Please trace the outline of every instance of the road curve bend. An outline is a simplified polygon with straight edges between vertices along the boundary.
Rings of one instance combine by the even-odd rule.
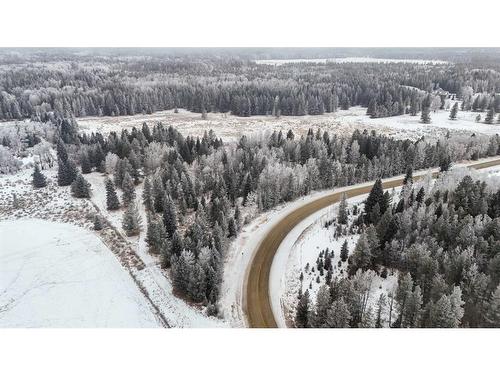
[[[252,328],[278,328],[272,309],[269,288],[269,284],[271,268],[274,257],[281,243],[292,229],[302,221],[315,212],[339,201],[342,194],[346,193],[348,198],[369,193],[372,188],[371,184],[340,191],[324,196],[307,203],[293,211],[272,227],[260,243],[246,273],[243,308],[247,319],[248,326]],[[500,165],[500,158],[496,157],[476,162],[465,164],[468,168],[481,169]],[[404,177],[392,178],[383,180],[383,189],[396,187],[402,184]],[[414,181],[425,176],[426,172],[414,177]],[[433,177],[437,177],[437,172],[433,172]]]

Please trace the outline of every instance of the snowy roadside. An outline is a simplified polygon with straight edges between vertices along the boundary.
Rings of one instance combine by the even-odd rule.
[[[224,278],[221,290],[221,297],[220,302],[224,317],[232,326],[242,327],[247,325],[244,309],[245,297],[245,284],[249,267],[262,240],[274,226],[290,213],[304,205],[324,196],[337,192],[341,192],[353,188],[371,186],[373,181],[341,188],[317,192],[290,203],[281,205],[256,217],[252,222],[245,226],[230,247],[226,256],[224,267]],[[292,248],[281,246],[271,268],[270,283],[270,290],[271,302],[278,326],[285,327],[284,315],[281,311],[281,292],[282,278],[286,271],[286,264],[287,254]],[[453,168],[463,167],[481,163],[485,161],[500,160],[500,156],[474,161],[469,161],[454,165]],[[286,237],[284,242],[291,244],[295,243],[303,231],[294,230]],[[423,176],[439,171],[437,167],[431,169],[414,172],[414,177]],[[400,175],[382,180],[387,182],[405,177]],[[315,221],[309,217],[304,220],[310,224]],[[307,228],[307,224],[303,227],[301,222],[300,228]]]

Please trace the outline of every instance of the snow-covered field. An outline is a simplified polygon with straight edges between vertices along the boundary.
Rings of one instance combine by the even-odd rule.
[[[59,223],[35,219],[0,221],[0,327],[161,327],[149,303],[128,273],[100,239],[91,231],[66,223]]]
[[[291,129],[297,134],[306,134],[309,128],[327,130],[330,134],[349,135],[356,129],[361,130],[373,128],[379,132],[398,138],[418,139],[422,136],[433,137],[445,135],[448,131],[467,134],[478,133],[490,135],[500,133],[500,124],[489,125],[475,121],[478,112],[458,112],[457,120],[449,120],[449,110],[440,110],[431,113],[431,124],[421,124],[419,115],[415,116],[405,115],[383,118],[372,119],[366,115],[366,108],[355,106],[347,110],[343,110],[318,116],[284,116],[277,118],[270,116],[254,116],[246,118],[220,113],[208,113],[208,119],[203,120],[199,114],[179,109],[178,114],[172,111],[163,111],[148,115],[143,115],[112,117],[84,117],[77,120],[81,130],[88,133],[95,131],[106,133],[134,127],[141,127],[143,122],[153,124],[160,121],[174,127],[186,136],[202,136],[207,129],[211,129],[226,142],[233,142],[243,135],[263,133],[281,130],[285,132]],[[480,113],[484,120],[485,113]]]

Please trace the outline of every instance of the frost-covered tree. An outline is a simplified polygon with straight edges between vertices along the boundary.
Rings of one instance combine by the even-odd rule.
[[[32,183],[35,188],[42,188],[47,186],[47,180],[45,176],[41,171],[39,166],[36,163],[32,176]]]
[[[339,205],[339,209],[338,220],[339,224],[347,224],[348,220],[347,201],[347,196],[344,192],[341,197],[341,200]]]
[[[120,203],[113,183],[111,179],[106,179],[105,183],[106,195],[106,205],[108,210],[115,210],[119,209],[120,205]]]
[[[127,236],[135,236],[139,234],[141,230],[141,225],[142,219],[141,219],[137,205],[135,202],[131,202],[124,212],[122,220],[122,228],[125,232]]]
[[[74,197],[79,198],[90,198],[91,190],[91,184],[86,181],[84,177],[80,174],[79,173],[73,182],[72,181],[71,188],[71,192]]]
[[[295,326],[298,328],[309,328],[310,305],[310,301],[309,292],[307,289],[300,297],[296,310],[295,319]]]

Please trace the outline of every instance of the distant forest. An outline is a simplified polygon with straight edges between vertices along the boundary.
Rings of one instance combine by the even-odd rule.
[[[462,108],[481,110],[493,108],[496,113],[500,112],[500,99],[495,94],[500,92],[500,64],[493,58],[499,54],[498,50],[399,49],[384,51],[379,50],[321,49],[304,50],[296,49],[271,50],[261,49],[223,49],[207,50],[177,49],[139,50],[119,49],[115,50],[97,49],[92,51],[51,49],[47,50],[0,50],[0,120],[8,120],[30,118],[43,121],[56,117],[109,116],[131,115],[180,108],[203,114],[211,112],[231,113],[237,116],[265,115],[284,116],[318,115],[357,105],[367,107],[371,117],[385,117],[408,113],[415,115],[421,110],[428,94],[441,89],[471,104],[480,93],[484,105]],[[308,51],[309,56],[322,57],[353,56],[367,54],[389,58],[402,57],[406,58],[447,59],[451,64],[343,63],[309,64],[306,70],[302,64],[287,64],[279,66],[256,64],[254,58],[301,57]]]

